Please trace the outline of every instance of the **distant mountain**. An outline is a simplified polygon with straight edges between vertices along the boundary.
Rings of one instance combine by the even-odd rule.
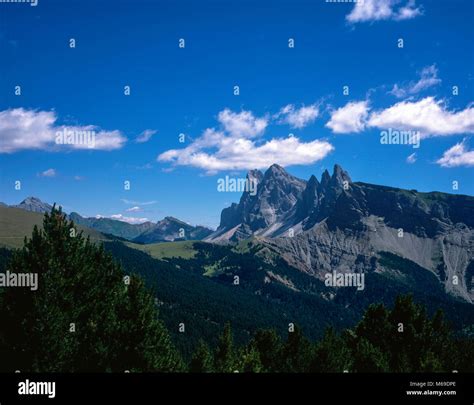
[[[212,230],[205,227],[199,226],[194,227],[178,219],[171,217],[167,217],[157,223],[153,223],[149,221],[138,224],[131,224],[127,222],[109,218],[84,217],[76,212],[72,212],[67,216],[78,225],[92,229],[101,233],[115,236],[129,240],[133,240],[139,243],[149,243],[180,240],[200,240],[212,233]],[[10,207],[38,213],[51,212],[52,206],[36,197],[28,197],[19,204]],[[0,205],[6,205],[0,202]]]
[[[23,200],[20,204],[12,206],[13,207],[22,209],[28,211],[41,213],[50,212],[52,208],[53,207],[49,204],[42,201],[38,198],[34,197],[27,197],[27,198]]]
[[[264,174],[252,170],[247,176],[259,179],[255,195],[244,192],[239,203],[222,210],[220,227],[204,240],[214,242],[234,242],[253,237],[255,242],[266,247],[265,251],[272,252],[285,259],[288,263],[304,272],[322,279],[327,272],[384,271],[381,267],[374,266],[374,259],[382,252],[387,252],[409,260],[433,273],[449,293],[470,302],[474,301],[474,197],[436,192],[426,193],[363,183],[354,183],[347,172],[336,164],[332,176],[325,170],[319,182],[314,175],[307,182],[289,175],[283,168],[273,164]]]
[[[153,243],[163,241],[192,240],[201,240],[211,234],[212,230],[208,228],[200,226],[192,226],[180,220],[170,216],[163,218],[163,220],[159,221],[134,239],[133,241],[139,243]]]
[[[112,235],[131,240],[155,226],[152,222],[146,222],[139,224],[130,224],[126,222],[108,218],[97,218],[91,217],[87,218],[83,217],[76,212],[72,212],[68,217],[77,224],[91,228],[103,233]]]

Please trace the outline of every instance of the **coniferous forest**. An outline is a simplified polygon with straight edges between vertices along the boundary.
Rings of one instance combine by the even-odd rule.
[[[430,311],[408,294],[397,295],[391,306],[374,303],[367,306],[357,320],[354,314],[332,327],[322,324],[307,334],[305,328],[311,322],[281,322],[285,329],[272,327],[270,303],[268,311],[257,309],[261,302],[256,299],[247,301],[248,318],[236,316],[226,321],[217,314],[213,329],[214,339],[200,329],[199,308],[192,315],[186,304],[190,287],[182,282],[183,311],[187,311],[189,321],[181,322],[180,312],[169,309],[179,305],[180,297],[174,297],[174,305],[166,291],[159,295],[160,285],[151,283],[150,274],[124,270],[122,261],[113,256],[111,247],[106,248],[84,237],[59,209],[45,215],[42,229],[35,228],[30,238],[25,239],[23,247],[12,252],[2,248],[0,262],[2,271],[39,274],[39,288],[35,291],[23,288],[0,288],[0,371],[67,372],[203,372],[231,373],[236,372],[330,372],[429,372],[474,371],[474,342],[456,331],[445,318],[442,310]],[[216,305],[228,305],[221,310],[232,314],[231,302],[219,298],[230,292],[216,283]],[[202,283],[193,285],[207,292],[210,286]],[[247,324],[264,326],[248,332]],[[242,300],[253,295],[237,293]],[[164,272],[172,272],[163,261]]]

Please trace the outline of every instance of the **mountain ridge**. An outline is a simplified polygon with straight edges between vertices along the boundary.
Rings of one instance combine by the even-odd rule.
[[[434,274],[448,293],[472,303],[474,299],[472,278],[474,271],[474,197],[440,192],[421,193],[417,191],[353,181],[348,173],[340,165],[335,165],[332,175],[325,169],[319,181],[313,174],[307,182],[298,178],[300,186],[291,199],[282,202],[277,198],[270,201],[273,211],[282,215],[269,216],[262,208],[267,207],[268,197],[265,190],[272,189],[268,182],[278,173],[277,191],[294,188],[293,176],[284,174],[281,167],[269,169],[263,175],[252,204],[248,204],[248,197],[243,193],[240,202],[222,211],[220,226],[205,241],[217,243],[234,243],[253,237],[260,244],[276,252],[293,266],[320,279],[328,272],[336,270],[345,273],[357,271],[385,271],[381,268],[372,269],[371,260],[383,250],[410,260]],[[233,222],[226,222],[229,212],[234,213]]]
[[[137,224],[132,224],[118,219],[102,217],[83,217],[79,213],[72,211],[67,217],[72,220],[77,224],[95,230],[104,234],[115,236],[139,243],[152,243],[165,241],[186,240],[193,239],[198,240],[202,239],[212,232],[212,230],[201,225],[193,226],[172,216],[168,216],[155,223],[148,221]],[[49,213],[53,206],[43,201],[37,197],[29,196],[23,200],[20,204],[8,206],[2,203],[2,206],[21,209],[25,211],[40,213]],[[183,236],[180,236],[180,229],[184,230]],[[166,234],[166,229],[170,229],[170,233]]]

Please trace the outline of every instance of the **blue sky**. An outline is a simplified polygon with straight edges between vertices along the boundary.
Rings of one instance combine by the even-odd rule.
[[[474,195],[474,131],[473,82],[474,2],[458,0],[367,0],[363,3],[327,3],[323,0],[301,1],[91,1],[65,1],[39,0],[37,7],[29,4],[0,4],[0,176],[0,200],[13,205],[31,194],[51,203],[60,202],[67,211],[76,211],[85,216],[118,216],[134,223],[144,218],[156,221],[169,214],[194,224],[218,226],[221,209],[240,198],[240,193],[218,193],[217,180],[227,175],[240,177],[250,168],[264,169],[272,163],[280,163],[291,173],[306,180],[339,162],[355,180],[423,191],[440,191]],[[57,132],[79,133],[84,130],[94,132],[95,146],[55,144]],[[382,131],[405,130],[421,138],[420,146],[381,143]],[[452,190],[452,181],[458,181],[459,190]],[[16,181],[21,180],[21,190],[14,190]],[[124,86],[130,86],[130,95],[124,95]],[[130,181],[130,190],[124,190],[124,181]],[[184,49],[179,47],[179,39],[185,39]],[[181,144],[179,134],[185,133],[185,142]],[[234,95],[234,86],[239,86],[239,95]],[[343,94],[344,86],[349,86],[349,94]]]

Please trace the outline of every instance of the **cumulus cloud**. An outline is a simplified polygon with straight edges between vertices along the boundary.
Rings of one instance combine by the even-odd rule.
[[[218,120],[221,124],[226,132],[233,136],[237,137],[252,138],[261,135],[265,130],[268,124],[268,119],[265,117],[257,118],[249,111],[242,111],[239,113],[235,113],[228,109],[225,109],[218,114]]]
[[[392,128],[398,130],[419,131],[421,138],[474,133],[474,105],[468,105],[465,109],[458,111],[449,111],[443,100],[437,100],[433,97],[427,97],[417,101],[401,101],[387,108],[371,112],[367,101],[351,102],[332,112],[330,120],[325,125],[335,133],[351,133],[360,132],[367,128],[376,128],[383,129]]]
[[[0,111],[0,153],[13,153],[21,150],[38,149],[46,150],[77,149],[114,150],[122,147],[127,140],[119,130],[108,131],[102,130],[95,125],[77,126],[57,125],[57,114],[53,111],[40,111],[17,108]]]
[[[41,177],[55,177],[57,174],[56,170],[52,168],[51,168],[39,173],[40,178]]]
[[[415,0],[410,0],[406,1],[400,0],[364,0],[355,3],[354,7],[350,13],[346,16],[346,20],[351,23],[387,20],[393,20],[398,21],[412,19],[422,14],[422,8],[416,6]]]
[[[365,127],[369,109],[368,102],[366,101],[359,101],[357,102],[349,102],[344,106],[332,112],[330,120],[326,123],[326,127],[330,128],[335,133],[357,133],[363,131]]]
[[[225,110],[219,114],[219,122],[224,126],[221,131],[210,128],[206,129],[202,135],[185,148],[168,150],[160,154],[156,159],[161,162],[168,162],[176,166],[193,166],[204,170],[209,174],[224,170],[244,170],[256,168],[265,168],[276,162],[284,166],[311,164],[322,159],[335,148],[329,143],[321,140],[314,140],[310,142],[303,142],[295,136],[289,136],[285,138],[276,138],[268,140],[258,140],[250,139],[262,134],[267,124],[266,122],[256,123],[260,119],[255,118],[251,112],[246,111],[236,114],[228,110]],[[232,117],[232,125],[228,120]]]
[[[414,82],[411,82],[406,85],[398,86],[400,85],[395,84],[393,88],[389,93],[399,98],[403,98],[412,95],[416,94],[428,88],[436,85],[441,82],[437,75],[438,71],[435,65],[431,65],[423,68],[420,73],[420,77],[418,81]]]
[[[154,130],[148,129],[144,131],[135,139],[136,144],[137,143],[144,143],[148,142],[151,138],[151,137],[157,133],[157,130]]]
[[[289,124],[293,128],[302,128],[315,121],[319,114],[319,110],[318,105],[314,104],[307,106],[303,106],[297,110],[293,104],[289,104],[282,108],[279,113],[274,116],[278,119],[280,123],[285,123]]]
[[[443,101],[437,100],[433,97],[427,97],[418,101],[403,101],[383,110],[374,112],[369,116],[368,125],[372,127],[383,128],[394,128],[398,130],[406,130],[419,131],[422,138],[433,136],[442,136],[467,133],[474,133],[474,107],[470,105],[463,110],[456,112],[448,110]]]
[[[461,166],[466,166],[470,167],[474,166],[474,150],[468,150],[466,144],[465,138],[463,141],[456,144],[452,147],[444,152],[443,156],[436,162],[441,166],[449,168]]]

